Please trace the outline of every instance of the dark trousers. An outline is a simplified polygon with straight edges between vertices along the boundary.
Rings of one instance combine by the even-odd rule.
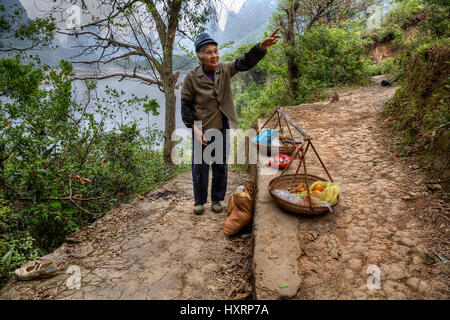
[[[209,168],[211,164],[212,170],[212,175],[211,198],[212,201],[222,201],[224,200],[227,187],[227,162],[228,154],[227,154],[229,142],[229,135],[226,129],[229,129],[229,120],[223,115],[223,127],[220,131],[222,135],[223,142],[222,146],[223,156],[222,163],[218,163],[214,162],[210,164],[205,162],[203,155],[201,163],[195,164],[194,159],[194,142],[196,138],[192,135],[193,139],[192,150],[193,150],[192,163],[192,173],[194,193],[195,205],[202,205],[207,202],[208,190]],[[206,146],[201,145],[202,151],[202,156]],[[214,142],[215,137],[211,137],[211,142]],[[215,152],[213,151],[211,156],[215,156]]]

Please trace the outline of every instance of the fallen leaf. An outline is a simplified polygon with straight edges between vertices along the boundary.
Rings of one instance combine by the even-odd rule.
[[[123,193],[118,193],[120,194],[116,194],[118,195],[116,196],[118,200],[119,200],[124,197],[125,197],[125,194]]]
[[[142,201],[144,198],[144,197],[137,193],[136,194],[137,198],[141,199]]]
[[[389,117],[385,119],[381,124],[382,126],[388,122],[391,118],[392,117]]]

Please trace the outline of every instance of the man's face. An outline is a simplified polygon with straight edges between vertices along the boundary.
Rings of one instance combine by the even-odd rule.
[[[214,70],[219,64],[220,57],[218,47],[214,44],[207,44],[203,52],[203,56],[199,59],[204,66],[205,70],[210,71]]]

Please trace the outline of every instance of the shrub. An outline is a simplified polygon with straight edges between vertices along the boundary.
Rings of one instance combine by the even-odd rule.
[[[450,71],[448,62],[450,58],[450,41],[442,40],[430,45],[421,46],[413,55],[408,64],[402,85],[386,106],[384,112],[386,116],[391,116],[394,121],[394,126],[398,133],[405,154],[416,154],[419,158],[423,167],[430,169],[433,174],[442,178],[448,190],[450,175],[449,169],[450,147],[449,143],[450,139],[448,127],[450,123],[448,103],[450,85],[448,75]]]

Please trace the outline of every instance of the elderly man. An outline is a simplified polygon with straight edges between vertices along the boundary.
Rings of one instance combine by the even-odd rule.
[[[201,156],[207,145],[215,141],[215,135],[209,142],[204,133],[210,129],[218,129],[222,139],[222,150],[215,150],[210,154],[215,157],[215,151],[224,156],[212,163],[212,181],[211,192],[212,210],[217,213],[221,212],[223,208],[220,202],[224,200],[227,184],[227,162],[229,138],[227,131],[230,127],[230,121],[234,127],[237,123],[237,118],[234,106],[230,82],[231,78],[240,71],[248,71],[258,63],[267,52],[267,48],[275,44],[281,38],[277,34],[279,27],[267,38],[252,48],[248,53],[232,62],[221,63],[217,43],[206,33],[201,33],[195,43],[195,49],[201,65],[186,75],[181,93],[181,109],[182,119],[186,126],[193,129],[193,151],[192,172],[195,202],[194,207],[194,213],[199,214],[204,213],[204,205],[207,201],[208,189],[209,161],[205,161],[204,156],[199,159],[197,150],[201,150]]]

